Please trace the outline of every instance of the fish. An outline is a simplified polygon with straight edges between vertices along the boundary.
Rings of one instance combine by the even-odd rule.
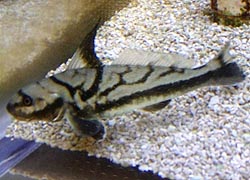
[[[104,65],[96,55],[94,41],[98,27],[97,24],[94,29],[86,36],[73,56],[67,70],[62,72],[35,82],[20,89],[10,100],[6,107],[8,112],[12,115],[14,119],[27,122],[40,120],[49,122],[58,121],[65,119],[69,122],[76,135],[83,136],[90,136],[99,141],[105,137],[106,131],[105,126],[101,123],[100,119],[104,120],[130,112],[136,109],[141,109],[152,112],[159,110],[167,106],[172,99],[191,91],[208,86],[233,85],[241,82],[245,79],[245,75],[237,63],[233,61],[233,57],[229,54],[230,45],[229,43],[212,59],[207,63],[195,68],[193,60],[184,57],[178,54],[170,53],[164,53],[130,49],[126,49],[115,59],[111,65]]]

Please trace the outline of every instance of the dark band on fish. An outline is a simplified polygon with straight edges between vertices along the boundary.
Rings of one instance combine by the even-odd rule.
[[[131,67],[130,69],[128,65],[127,67],[129,69],[127,69],[123,72],[118,74],[119,78],[119,80],[117,84],[113,85],[113,86],[106,89],[99,94],[99,96],[105,96],[109,94],[110,92],[114,90],[118,87],[123,84],[127,84],[126,83],[123,79],[122,76],[127,73],[132,72]]]
[[[53,115],[56,111],[58,109],[62,107],[64,103],[62,98],[58,98],[52,103],[47,105],[44,109],[37,111],[34,112],[30,114],[30,115],[35,117],[39,119],[40,117],[40,119],[44,119],[44,115],[45,113],[51,115]]]
[[[186,89],[190,87],[194,87],[203,83],[205,83],[210,79],[211,79],[215,77],[226,76],[230,76],[227,71],[228,66],[232,65],[232,68],[237,67],[238,67],[236,64],[232,63],[228,64],[228,65],[214,71],[210,71],[200,76],[194,77],[187,80],[181,80],[176,82],[158,86],[153,88],[142,91],[137,92],[132,94],[133,95],[124,96],[119,99],[114,101],[109,101],[105,103],[107,104],[96,104],[96,109],[99,113],[107,110],[127,104],[131,104],[134,100],[142,98],[149,98],[153,96],[157,96],[166,94],[170,94],[173,92],[177,90]]]
[[[14,113],[15,112],[15,114],[18,118],[25,119],[33,119],[33,117],[38,120],[50,119],[50,117],[45,116],[46,114],[50,116],[54,116],[52,118],[56,117],[58,115],[55,112],[60,109],[63,105],[64,103],[62,98],[57,98],[53,103],[49,104],[43,109],[36,111],[32,112],[34,113],[25,114],[27,113],[16,111],[18,112],[13,111],[19,105],[15,104],[11,105],[12,104],[8,104],[7,108],[9,111]]]
[[[108,88],[102,92],[101,91],[100,96],[106,96],[111,92],[117,90],[115,89],[121,85],[132,85],[141,83],[145,83],[150,75],[154,72],[154,68],[152,66],[148,66],[149,71],[146,73],[145,73],[143,77],[136,81],[132,83],[126,83],[124,79],[123,78],[124,75],[128,73],[133,72],[131,68],[128,66],[127,65],[128,69],[127,70],[123,72],[118,74],[119,76],[119,82],[113,86],[109,88]]]
[[[100,96],[107,96],[110,92],[114,90],[122,84],[124,84],[125,83],[121,76],[121,74],[119,74],[119,80],[117,84],[113,85],[113,86],[106,89],[102,92],[98,95]]]
[[[177,72],[172,68],[165,68],[168,70],[164,72],[159,75],[159,77],[163,77],[172,73],[173,73]]]
[[[64,87],[68,90],[72,98],[73,98],[76,92],[76,89],[69,84],[58,79],[54,76],[52,76],[48,78],[50,79],[55,83]]]
[[[150,77],[150,76],[154,71],[154,70],[153,66],[149,65],[151,66],[147,66],[149,70],[146,74],[145,72],[145,75],[140,79],[139,80],[132,83],[131,84],[131,85],[141,83],[143,83],[147,81],[148,77]]]
[[[80,54],[81,54],[82,58],[81,60],[85,61],[86,65],[85,67],[92,67],[90,68],[96,67],[98,68],[102,66],[102,65],[101,61],[99,61],[96,55],[95,51],[95,47],[94,43],[96,34],[99,26],[99,23],[97,23],[94,27],[92,31],[91,31],[86,35],[84,39],[81,43],[78,49],[80,50]]]
[[[21,89],[16,93],[19,93],[17,94],[21,96],[22,97],[26,96],[30,97],[21,90],[23,89]]]
[[[96,70],[96,74],[95,79],[92,85],[86,92],[82,93],[81,98],[84,102],[85,101],[94,96],[97,92],[99,88],[99,85],[102,80],[103,74],[103,70],[104,66],[100,65],[102,66],[99,66]]]

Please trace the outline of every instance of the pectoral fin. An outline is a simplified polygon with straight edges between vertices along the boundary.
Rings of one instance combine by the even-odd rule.
[[[72,57],[72,59],[69,64],[68,67],[68,69],[76,69],[86,67],[92,68],[96,67],[100,67],[102,63],[99,60],[96,55],[95,50],[94,40],[96,35],[96,33],[99,27],[99,21],[95,26],[86,36],[76,51]]]
[[[172,100],[167,100],[150,106],[144,107],[143,110],[151,112],[154,112],[162,109],[167,106],[170,102]]]
[[[96,120],[89,120],[81,119],[81,118],[69,115],[68,114],[67,119],[75,132],[78,136],[90,136],[97,140],[102,140],[105,136],[105,128],[104,126],[100,121]]]
[[[78,127],[77,131],[80,131],[82,135],[90,136],[96,139],[96,140],[100,140],[103,139],[105,133],[105,129],[103,125],[100,121],[96,120],[88,120],[80,119],[76,119],[77,123],[78,123]]]

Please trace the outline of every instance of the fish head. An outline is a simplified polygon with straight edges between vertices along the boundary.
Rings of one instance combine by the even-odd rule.
[[[21,89],[15,94],[14,94],[10,100],[7,105],[7,110],[16,120],[25,121],[37,121],[41,120],[46,121],[55,121],[60,120],[63,118],[65,109],[64,106],[63,100],[57,92],[52,92],[47,89],[44,87],[38,82],[34,83]]]

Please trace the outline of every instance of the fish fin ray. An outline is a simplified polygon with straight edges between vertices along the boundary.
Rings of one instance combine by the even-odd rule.
[[[227,42],[223,49],[219,52],[217,56],[213,59],[206,65],[204,66],[209,66],[209,69],[214,69],[213,72],[212,77],[213,75],[213,81],[209,83],[211,84],[220,85],[230,85],[238,83],[244,80],[245,79],[245,75],[242,70],[236,62],[233,62],[234,57],[230,55],[229,51],[230,49],[230,44],[231,43]]]
[[[96,55],[95,50],[94,40],[100,23],[98,22],[94,27],[85,37],[76,51],[72,57],[70,62],[68,65],[68,69],[76,69],[80,68],[87,67],[91,68],[98,67],[102,64]]]
[[[228,64],[232,63],[232,62],[234,58],[234,56],[233,56],[229,53],[230,49],[230,42],[227,42],[220,52],[211,60],[206,64],[203,66],[206,66],[210,68],[211,69],[216,69],[221,68],[227,65]]]
[[[141,50],[129,49],[125,49],[119,56],[118,58],[113,61],[112,65],[115,64],[119,64],[119,65],[123,64],[130,65],[142,65],[147,66],[145,65],[164,66],[168,67],[185,68],[192,68],[194,65],[194,61],[190,59],[186,58],[181,55],[172,53],[160,53],[147,51]]]
[[[227,42],[223,48],[219,53],[215,59],[218,59],[216,60],[220,61],[221,64],[227,64],[231,62],[233,58],[233,56],[231,56],[229,52],[230,48],[230,42]]]

